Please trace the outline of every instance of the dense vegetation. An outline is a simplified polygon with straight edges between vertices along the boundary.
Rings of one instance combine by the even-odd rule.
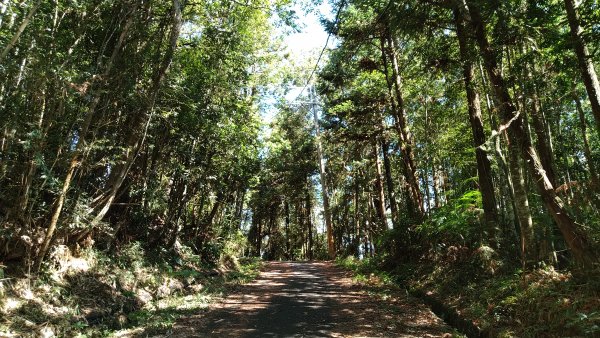
[[[377,233],[386,228],[384,212],[389,208],[401,251],[415,242],[410,233],[428,236],[433,247],[441,242],[485,245],[508,257],[519,257],[526,268],[542,262],[557,263],[556,251],[569,249],[568,260],[583,265],[597,261],[594,249],[598,233],[598,189],[596,185],[597,148],[597,119],[587,97],[597,97],[597,90],[583,86],[581,78],[594,77],[591,53],[580,56],[575,45],[593,41],[591,34],[569,35],[563,4],[556,2],[523,2],[481,3],[473,2],[426,4],[418,2],[385,3],[357,2],[344,7],[339,24],[331,29],[341,38],[341,44],[332,54],[330,62],[321,73],[320,88],[325,100],[325,118],[332,160],[329,166],[342,177],[331,176],[332,195],[339,197],[334,205],[333,219],[347,226],[351,224],[364,230],[369,243],[376,243]],[[579,10],[587,23],[597,14],[593,5]],[[578,67],[578,56],[587,66]]]
[[[471,301],[484,309],[472,316],[490,315],[486,320],[511,323],[525,308],[514,305],[524,298],[538,299],[526,282],[552,275],[558,295],[589,297],[577,304],[569,318],[585,318],[583,329],[573,323],[574,334],[599,333],[598,294],[592,276],[597,272],[600,229],[600,86],[595,69],[600,62],[600,10],[596,1],[370,0],[333,0],[334,18],[322,22],[334,42],[312,76],[313,59],[302,62],[288,58],[278,35],[296,26],[292,0],[41,1],[0,0],[0,276],[31,277],[49,274],[65,251],[71,256],[101,255],[115,260],[132,247],[170,266],[185,265],[180,258],[191,257],[197,270],[217,264],[236,267],[238,256],[258,256],[268,259],[322,259],[351,256],[375,262],[378,269],[393,270],[403,284],[421,291],[433,286],[442,294],[460,296],[462,286],[472,284]],[[498,290],[487,305],[473,299],[481,289]],[[538,296],[548,302],[559,302],[548,293]],[[267,125],[261,115],[275,115]]]
[[[227,2],[137,1],[128,2],[94,1],[71,3],[5,1],[2,25],[2,39],[6,56],[2,61],[2,149],[1,166],[2,246],[4,261],[36,262],[34,269],[38,269],[49,251],[57,245],[97,245],[108,249],[123,242],[142,241],[150,246],[171,249],[179,239],[210,255],[237,230],[242,219],[244,197],[258,168],[260,147],[257,140],[260,127],[256,104],[261,84],[261,68],[267,67],[273,42],[269,37],[271,12],[266,12],[259,6],[246,6]]]

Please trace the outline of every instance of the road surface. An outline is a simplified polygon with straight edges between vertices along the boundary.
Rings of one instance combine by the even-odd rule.
[[[356,285],[348,273],[329,262],[271,262],[266,264],[259,277],[252,283],[243,286],[220,302],[212,305],[208,311],[179,320],[168,337],[354,337],[450,337],[453,330],[418,300],[402,293],[383,300],[364,286]]]

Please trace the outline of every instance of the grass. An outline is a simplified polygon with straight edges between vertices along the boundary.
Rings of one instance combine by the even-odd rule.
[[[1,281],[0,289],[0,336],[17,337],[41,336],[90,337],[121,337],[153,335],[169,331],[180,317],[202,312],[213,302],[238,285],[252,281],[258,274],[262,263],[256,259],[245,259],[230,266],[207,266],[187,250],[180,250],[177,264],[146,253],[139,244],[133,243],[113,257],[91,249],[78,258],[67,255],[65,250],[62,259],[55,254],[46,267],[44,274],[35,279],[22,278]]]

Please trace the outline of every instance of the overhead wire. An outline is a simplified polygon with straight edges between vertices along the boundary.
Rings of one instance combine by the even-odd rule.
[[[297,101],[302,95],[311,82],[313,77],[317,70],[320,62],[328,45],[329,41],[331,37],[332,33],[339,24],[340,15],[344,5],[346,4],[346,0],[342,0],[338,8],[335,19],[334,24],[328,35],[324,46],[320,53],[318,58],[305,85],[297,96],[292,102]],[[392,3],[392,0],[388,0],[386,5],[377,16],[374,22],[375,27],[380,21],[389,8]],[[359,42],[354,49],[350,58],[353,58],[357,52],[364,43],[366,39]]]
[[[307,89],[311,82],[313,77],[317,70],[320,62],[326,50],[333,31],[335,30],[339,23],[340,16],[343,8],[346,3],[346,0],[342,0],[339,5],[336,14],[333,26],[332,27],[328,34],[325,44],[322,49],[316,62],[306,83],[294,101],[296,101],[302,96],[303,92]]]

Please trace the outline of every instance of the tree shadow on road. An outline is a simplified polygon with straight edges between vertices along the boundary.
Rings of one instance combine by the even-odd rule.
[[[345,337],[352,336],[385,337],[439,337],[452,330],[423,305],[407,296],[384,302],[370,296],[359,286],[354,284],[344,271],[333,267],[331,263],[318,262],[304,263],[277,262],[269,263],[259,279],[252,283],[241,287],[238,291],[212,307],[209,312],[194,315],[178,321],[169,337],[238,337],[242,338],[261,337]]]

